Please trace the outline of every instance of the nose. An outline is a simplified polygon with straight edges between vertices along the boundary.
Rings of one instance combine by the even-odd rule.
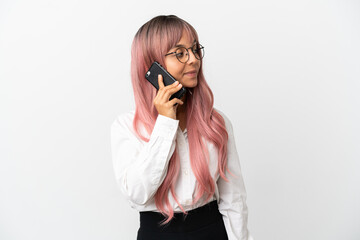
[[[198,61],[198,60],[195,56],[192,50],[190,49],[188,49],[189,58],[187,63],[191,64],[192,63]]]

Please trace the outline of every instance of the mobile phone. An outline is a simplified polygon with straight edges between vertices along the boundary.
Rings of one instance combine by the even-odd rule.
[[[146,79],[157,89],[159,89],[158,80],[158,74],[161,74],[163,78],[164,85],[166,86],[172,84],[176,81],[177,81],[169,72],[156,61],[154,61],[154,62],[150,67],[145,76]],[[181,87],[181,89],[175,93],[170,97],[169,101],[173,99],[175,97],[179,99],[185,94],[187,90],[183,87]]]

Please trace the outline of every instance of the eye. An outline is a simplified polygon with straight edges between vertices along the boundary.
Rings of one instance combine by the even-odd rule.
[[[184,48],[180,48],[176,50],[176,56],[179,57],[183,57],[185,54],[186,50]]]

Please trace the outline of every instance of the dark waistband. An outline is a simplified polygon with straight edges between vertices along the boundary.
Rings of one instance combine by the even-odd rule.
[[[183,213],[174,213],[174,217],[168,224],[161,226],[160,223],[166,219],[161,213],[157,212],[150,211],[140,212],[140,229],[149,230],[155,232],[175,232],[192,231],[208,225],[223,219],[222,216],[218,209],[218,205],[216,200],[215,200],[201,207],[188,211],[187,216]]]

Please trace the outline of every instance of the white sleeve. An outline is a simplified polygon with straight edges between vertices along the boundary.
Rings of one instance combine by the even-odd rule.
[[[220,176],[217,182],[219,193],[219,210],[222,215],[229,240],[253,240],[247,227],[248,219],[248,209],[246,203],[246,199],[247,195],[243,179],[238,155],[235,142],[232,125],[229,119],[223,114],[221,114],[224,118],[229,137],[228,144],[228,160],[227,165],[231,173],[238,177],[234,177],[226,171],[226,176],[229,181],[228,183]]]
[[[139,205],[144,205],[154,195],[164,179],[166,175],[169,161],[175,149],[176,132],[178,127],[179,121],[159,114],[155,123],[149,142],[145,142],[137,138],[129,128],[133,124],[126,122],[124,118],[118,116],[111,126],[111,145],[112,159],[116,180],[123,194],[132,202]]]

